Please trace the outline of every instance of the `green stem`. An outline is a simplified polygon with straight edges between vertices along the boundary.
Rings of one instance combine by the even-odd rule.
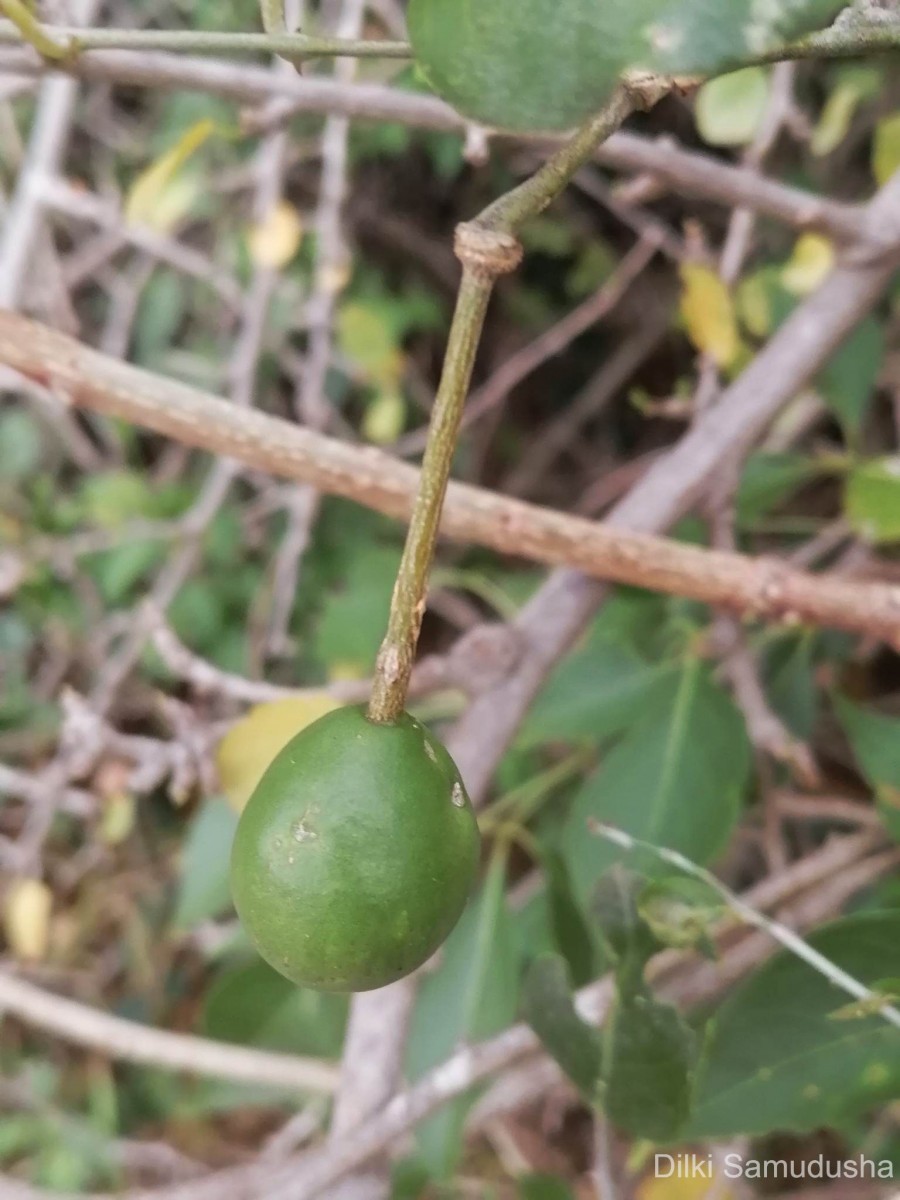
[[[458,228],[455,249],[464,269],[448,343],[442,376],[432,415],[422,467],[421,480],[391,602],[387,631],[378,656],[368,714],[373,722],[391,723],[403,713],[426,601],[429,576],[458,433],[488,304],[497,278],[515,269],[521,259],[522,249],[514,234],[524,221],[542,212],[564,189],[581,166],[591,158],[597,146],[614,132],[642,98],[624,89],[617,93],[603,112],[586,124],[529,180],[486,209],[478,218]]]
[[[319,57],[408,58],[411,52],[407,43],[397,41],[321,38],[298,33],[259,32],[237,33],[184,30],[120,29],[111,27],[87,28],[41,24],[39,30],[46,44],[66,53],[97,49],[163,50],[190,53],[267,53],[299,58]],[[33,44],[43,54],[48,54],[10,20],[0,22],[0,44]],[[6,9],[11,0],[4,0],[0,8]]]
[[[583,125],[563,147],[556,153],[529,179],[494,202],[473,222],[483,229],[513,233],[527,220],[542,213],[566,187],[578,171],[592,156],[597,147],[611,136],[638,106],[634,90],[622,88],[616,92],[602,111]],[[656,86],[661,90],[668,90],[668,84]]]
[[[392,598],[387,631],[379,655],[368,715],[373,722],[390,723],[403,712],[426,600],[429,574],[449,475],[474,362],[493,285],[493,280],[465,267],[449,337],[441,382],[435,402],[422,467],[422,476]]]
[[[9,19],[9,24],[18,36],[16,40],[22,41],[32,46],[43,57],[52,61],[59,61],[68,57],[71,51],[71,39],[63,44],[57,42],[47,34],[45,27],[35,18],[23,0],[0,0],[0,11],[6,14]]]

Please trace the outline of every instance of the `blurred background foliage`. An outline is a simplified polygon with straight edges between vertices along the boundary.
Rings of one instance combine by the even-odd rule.
[[[165,624],[190,651],[220,670],[314,692],[259,708],[193,687],[148,640],[106,720],[164,764],[147,787],[122,742],[110,742],[80,783],[96,801],[89,811],[58,812],[37,863],[14,856],[26,806],[12,788],[1,807],[4,954],[32,979],[124,1016],[248,1046],[339,1059],[348,1001],[295,989],[258,960],[232,917],[226,863],[237,812],[274,748],[327,704],[316,690],[366,679],[382,633],[403,532],[394,523],[339,500],[323,499],[301,570],[284,651],[266,645],[288,487],[246,471],[199,533],[199,557],[166,606]],[[585,637],[559,666],[500,768],[486,818],[488,857],[481,889],[420,989],[405,1068],[413,1081],[464,1042],[495,1034],[518,1017],[528,965],[542,953],[562,954],[574,984],[588,983],[611,963],[596,924],[595,889],[619,854],[584,831],[591,817],[713,865],[738,890],[822,845],[839,826],[827,813],[768,821],[778,795],[841,796],[860,814],[850,820],[900,834],[900,678],[895,654],[842,635],[793,627],[748,630],[768,704],[792,737],[809,745],[820,772],[814,787],[756,750],[719,670],[708,611],[684,601],[618,588]],[[698,354],[730,378],[831,269],[837,251],[826,238],[763,223],[736,286],[723,286],[713,262],[728,214],[640,179],[626,181],[598,169],[525,231],[526,265],[502,284],[490,316],[476,383],[612,278],[643,220],[665,229],[682,261],[657,256],[605,321],[552,357],[464,434],[456,475],[559,507],[601,514],[689,420]],[[203,257],[206,279],[130,247],[92,268],[88,253],[100,235],[64,214],[53,221],[80,337],[156,372],[225,393],[235,338],[234,296],[261,266],[278,271],[253,400],[265,411],[291,417],[291,390],[302,365],[304,300],[313,285],[320,120],[292,119],[285,200],[261,223],[250,212],[256,138],[244,132],[238,107],[209,96],[94,85],[83,90],[67,158],[66,180]],[[185,525],[211,468],[208,459],[115,421],[75,421],[5,382],[0,421],[0,542],[17,571],[0,607],[0,757],[18,771],[39,772],[54,755],[66,689],[87,696],[190,532]],[[362,121],[353,125],[346,223],[354,254],[340,293],[327,388],[336,433],[415,457],[439,367],[456,278],[449,231],[520,177],[534,157],[522,144],[501,141],[487,163],[467,163],[459,138]],[[68,1047],[9,1018],[2,1024],[0,1164],[37,1185],[62,1190],[113,1188],[184,1170],[184,1160],[222,1166],[253,1154],[296,1105],[296,1096],[124,1065]],[[852,1047],[834,1035],[835,994],[803,965],[781,957],[732,993],[713,1028],[709,1069],[683,1145],[738,1138],[794,1156],[868,1154],[900,1162],[898,1036],[875,1016],[860,1018]],[[736,537],[746,552],[802,555],[814,542],[825,561],[868,576],[897,580],[900,533],[900,288],[852,337],[745,464],[735,504]],[[495,1129],[464,1139],[470,1095],[426,1122],[395,1171],[395,1196],[510,1195],[546,1200],[583,1194],[592,1154],[585,1106],[566,1090],[534,1098],[505,1141]],[[889,66],[804,64],[796,69],[793,109],[766,168],[780,179],[836,199],[863,200],[900,166],[900,90]],[[535,568],[479,549],[442,548],[422,651],[439,655],[475,623],[514,616],[541,580]],[[634,123],[725,160],[740,160],[768,112],[773,72],[758,67],[726,77]],[[900,978],[900,889],[895,875],[864,887],[820,944],[867,983]],[[109,20],[234,31],[258,27],[257,4],[161,0],[138,14],[112,4]],[[632,367],[535,473],[528,456],[592,387],[610,356],[639,339]],[[0,183],[13,191],[35,102],[28,93],[0,105]],[[644,1179],[649,1145],[638,1136],[622,1145],[627,1177],[641,1200],[686,1200],[706,1193]],[[462,711],[463,694],[447,688],[417,701],[417,714],[440,727]],[[187,740],[203,763],[180,777],[157,748]],[[410,67],[364,64],[361,77],[422,89]],[[132,1154],[139,1139],[176,1148],[166,1164]],[[706,542],[706,523],[691,519],[676,536]]]

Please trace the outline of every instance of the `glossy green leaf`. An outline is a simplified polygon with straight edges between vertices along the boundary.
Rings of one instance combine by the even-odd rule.
[[[695,1113],[684,1136],[713,1139],[767,1133],[773,1130],[806,1131],[840,1123],[900,1094],[900,1039],[896,1029],[877,1015],[851,1021],[834,1021],[831,1016],[847,998],[817,972],[791,954],[782,953],[744,982],[718,1012],[698,1088]],[[823,955],[868,986],[900,972],[900,912],[886,912],[846,918],[816,933],[808,940]]]
[[[599,1032],[582,1020],[576,1010],[572,993],[570,978],[565,961],[559,955],[546,955],[534,960],[526,974],[523,989],[523,1015],[550,1054],[589,1101],[595,1100],[601,1070],[602,1042]]]
[[[460,1043],[484,1038],[503,1029],[514,1019],[518,1004],[520,969],[519,946],[505,898],[505,863],[502,856],[493,857],[482,892],[470,905],[443,948],[440,967],[424,979],[414,1012],[407,1054],[407,1070],[413,1079],[446,1059]],[[463,1120],[475,1096],[471,1094],[457,1099],[419,1127],[417,1134],[421,1157],[435,1178],[444,1178],[452,1172],[461,1149]]]
[[[748,776],[750,757],[745,724],[726,694],[713,681],[706,666],[693,659],[656,694],[576,796],[565,827],[562,845],[578,898],[586,904],[599,877],[618,859],[617,849],[588,832],[591,819],[615,825],[637,837],[683,852],[696,861],[706,862],[724,846],[737,817],[740,798]]]
[[[678,1134],[690,1115],[698,1039],[675,1008],[660,1002],[644,992],[619,996],[604,1031],[603,1107],[611,1121],[620,1128],[636,1136],[656,1141],[670,1139]]]
[[[825,23],[842,7],[840,0],[787,0],[783,3],[747,4],[745,0],[633,0],[627,5],[614,0],[520,0],[513,6],[506,0],[412,0],[407,17],[416,61],[433,88],[465,114],[482,122],[514,130],[567,129],[601,108],[624,73],[635,70],[677,74],[720,73]]]
[[[848,475],[845,483],[844,504],[845,515],[857,532],[868,541],[876,544],[900,541],[900,457],[887,457],[868,461],[853,468]]]

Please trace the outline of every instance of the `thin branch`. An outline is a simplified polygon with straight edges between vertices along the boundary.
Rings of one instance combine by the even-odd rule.
[[[852,257],[794,311],[740,376],[728,388],[717,405],[702,417],[674,448],[662,455],[600,527],[607,537],[612,530],[663,531],[688,512],[708,488],[721,463],[758,441],[776,416],[822,368],[858,322],[879,302],[900,264],[900,172],[867,207],[867,218],[893,248],[878,256],[865,253]],[[495,769],[540,687],[563,655],[586,628],[606,595],[589,572],[557,571],[525,607],[514,625],[526,648],[515,674],[473,703],[454,731],[457,760],[471,796],[483,796]],[[831,589],[831,578],[807,576],[821,596]],[[754,570],[765,572],[772,564],[759,559]],[[769,600],[779,596],[780,585],[774,582],[774,594],[765,586]],[[657,554],[668,543],[656,543]],[[733,607],[723,598],[722,607]]]
[[[326,77],[276,77],[263,68],[247,65],[237,72],[233,63],[161,53],[113,50],[85,52],[69,68],[71,73],[85,79],[165,89],[192,89],[213,93],[242,104],[261,105],[277,97],[290,102],[290,107],[278,106],[278,122],[303,113],[338,113],[357,120],[397,122],[425,129],[467,135],[466,120],[437,97],[372,83],[345,85]],[[841,241],[880,242],[880,230],[864,222],[863,208],[823,197],[728,164],[707,155],[686,151],[669,139],[650,139],[631,133],[617,133],[597,151],[597,160],[611,168],[653,173],[683,195],[704,197],[729,206],[740,204],[797,228],[817,228]],[[29,49],[6,58],[1,66],[9,74],[17,76],[46,72],[49,65]],[[271,128],[262,114],[244,121],[256,133]]]
[[[54,25],[44,23],[41,27],[42,34],[60,47],[68,47],[68,55],[76,59],[83,50],[159,50],[182,53],[271,54],[299,60],[316,57],[389,58],[409,59],[410,46],[402,41],[325,38],[296,33],[234,32],[180,29],[172,30]],[[10,21],[0,21],[0,44],[18,46],[27,43],[21,31]]]
[[[679,852],[638,839],[619,829],[600,823],[593,823],[590,830],[607,841],[629,852],[643,852],[705,884],[714,890],[743,922],[761,930],[839,989],[861,1002],[872,1005],[873,1013],[900,1030],[900,1011],[888,1003],[880,1004],[878,995],[819,952],[791,929],[749,905],[723,884],[709,871],[699,866]]]
[[[441,530],[445,535],[546,564],[575,566],[590,576],[676,594],[756,618],[817,624],[867,634],[900,646],[900,590],[893,585],[804,573],[779,560],[716,552],[541,508],[462,484],[450,484]],[[310,483],[323,491],[347,497],[395,518],[408,519],[418,482],[418,471],[373,448],[349,445],[111,359],[18,314],[0,311],[0,361],[53,389],[74,405],[109,414],[277,475]],[[654,493],[654,509],[640,506],[641,523],[648,523],[652,512],[664,511],[663,525],[683,506],[682,487],[695,494],[694,480],[719,464],[723,438],[744,437],[765,420],[776,397],[795,395],[795,380],[816,370],[848,327],[846,311],[834,308],[835,290],[844,302],[870,296],[890,272],[890,265],[879,264],[856,274],[850,295],[844,282],[849,272],[839,272],[823,297],[802,307],[732,389],[725,420],[719,411],[677,449],[681,484],[669,479],[669,469],[653,468],[637,491]]]
[[[121,1060],[144,1064],[154,1067],[291,1090],[332,1093],[338,1085],[338,1071],[333,1065],[314,1059],[290,1056],[236,1046],[190,1035],[160,1030],[118,1017],[52,993],[0,970],[0,1014],[17,1018],[28,1026]]]

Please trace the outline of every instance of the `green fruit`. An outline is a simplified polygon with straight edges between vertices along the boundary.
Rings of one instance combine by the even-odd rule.
[[[449,752],[408,713],[389,725],[370,722],[361,706],[331,712],[302,730],[273,760],[244,809],[237,829],[231,857],[231,888],[237,912],[262,957],[283,975],[302,986],[339,991],[361,991],[382,987],[412,972],[438,948],[460,917],[473,882],[479,855],[479,835],[473,809]]]

